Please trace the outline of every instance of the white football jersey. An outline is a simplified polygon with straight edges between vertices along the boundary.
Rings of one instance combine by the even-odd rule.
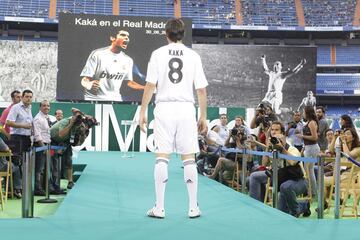
[[[147,71],[146,81],[157,85],[156,90],[156,96],[155,103],[162,102],[194,102],[194,97],[193,88],[197,89],[204,88],[208,85],[203,69],[201,60],[199,55],[194,51],[181,43],[170,43],[154,51],[151,56]]]
[[[132,80],[133,60],[123,52],[117,54],[112,52],[109,47],[97,49],[92,52],[87,60],[86,64],[81,73],[80,77],[89,77],[95,80],[100,80],[100,86],[97,92],[90,90],[85,89],[85,100],[110,101],[122,101],[122,98],[120,94],[120,88],[122,84],[123,80]]]

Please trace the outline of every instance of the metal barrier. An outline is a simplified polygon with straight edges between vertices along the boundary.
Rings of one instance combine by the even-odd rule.
[[[35,153],[42,151],[47,151],[46,166],[46,170],[45,174],[46,176],[45,180],[46,190],[46,198],[38,201],[38,202],[42,202],[46,203],[55,202],[49,198],[49,188],[50,164],[50,149],[62,150],[66,148],[64,147],[56,146],[48,146],[44,146],[36,148],[32,147],[29,151],[23,153],[23,157],[22,172],[23,174],[22,179],[23,191],[22,189],[23,194],[22,199],[22,218],[34,218],[34,182],[35,160]]]
[[[323,218],[324,200],[324,180],[323,171],[324,173],[323,166],[323,159],[319,157],[317,158],[299,157],[288,155],[282,154],[275,150],[271,152],[262,152],[245,149],[229,148],[223,147],[221,151],[228,152],[243,153],[242,170],[243,174],[242,175],[242,193],[245,193],[245,183],[246,179],[245,177],[246,167],[246,163],[245,158],[250,155],[267,156],[272,158],[272,184],[273,188],[272,192],[273,196],[272,195],[273,201],[273,207],[277,209],[278,203],[278,160],[281,159],[315,163],[316,162],[320,163],[319,166],[319,172],[323,174],[318,174],[320,190],[318,195],[319,199],[318,204],[318,218]]]

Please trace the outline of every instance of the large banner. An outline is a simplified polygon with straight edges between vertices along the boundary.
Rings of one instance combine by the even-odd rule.
[[[253,108],[262,103],[270,105],[277,114],[288,112],[302,108],[303,105],[314,104],[315,99],[314,95],[316,87],[316,47],[274,46],[238,45],[210,45],[194,44],[192,48],[201,55],[205,72],[209,82],[208,92],[209,104],[211,106],[229,107],[233,106]]]
[[[34,101],[40,101],[46,99],[51,101],[55,100],[56,77],[57,67],[57,42],[43,41],[30,41],[8,40],[0,40],[0,101],[11,101],[10,93],[15,89],[21,91],[27,89],[34,91]]]
[[[117,102],[128,102],[141,101],[147,66],[152,51],[166,44],[165,29],[165,24],[168,18],[150,17],[134,17],[94,15],[65,14],[61,13],[59,20],[59,42],[58,61],[57,100],[79,100]],[[191,20],[183,19],[187,27],[184,42],[187,46],[191,46],[192,39]]]

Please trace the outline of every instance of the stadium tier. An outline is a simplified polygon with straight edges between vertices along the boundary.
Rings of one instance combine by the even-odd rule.
[[[320,94],[351,94],[359,94],[360,92],[360,74],[317,74],[316,85],[317,83],[317,93]]]
[[[305,23],[305,27],[340,27],[344,29],[353,25],[354,13],[356,6],[356,0],[328,0],[324,1],[306,0],[301,0],[301,5],[295,3],[298,1],[288,0],[241,0],[240,5],[241,25],[246,26],[265,26],[269,28],[274,27],[294,27],[294,30],[306,30],[300,23],[303,15]],[[219,26],[236,25],[235,0],[182,0],[181,7],[182,16],[192,18],[193,22],[196,26],[209,25]],[[49,16],[50,0],[2,0],[0,3],[0,16],[7,17],[19,17],[42,18],[48,20]],[[120,15],[141,16],[172,16],[174,12],[173,0],[141,0],[137,1],[127,0],[119,0]],[[59,12],[98,14],[112,14],[113,10],[113,3],[118,1],[98,0],[56,0],[56,8],[57,17]]]
[[[79,0],[81,1],[76,0],[72,1],[66,0],[57,0],[57,16],[59,12],[75,13],[94,14],[101,14],[108,15],[112,14],[112,1],[104,0]]]

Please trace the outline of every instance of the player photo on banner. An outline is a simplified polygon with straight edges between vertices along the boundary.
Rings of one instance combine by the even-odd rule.
[[[111,102],[141,102],[146,76],[147,66],[152,51],[166,44],[165,25],[168,18],[158,17],[116,16],[73,14],[67,14],[61,13],[59,20],[58,76],[57,83],[57,100],[77,100]],[[184,44],[190,47],[192,41],[191,20],[183,19],[186,25]]]
[[[316,102],[314,95],[316,87],[316,47],[276,46],[222,45],[210,45],[194,44],[193,49],[199,53],[203,61],[204,70],[209,82],[208,92],[209,106],[229,107],[233,106],[240,107],[255,108],[261,104],[265,106],[271,106],[274,112],[278,115],[296,110],[300,110],[306,105],[314,105]]]

